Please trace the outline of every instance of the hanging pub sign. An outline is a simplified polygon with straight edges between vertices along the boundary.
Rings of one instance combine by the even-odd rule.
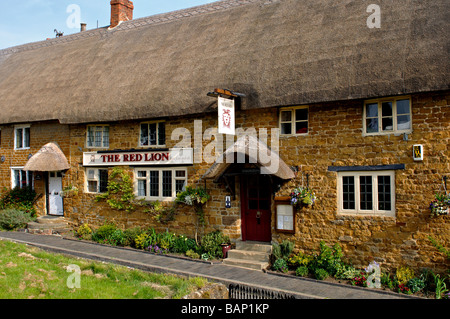
[[[155,165],[193,165],[193,148],[176,148],[165,151],[152,151],[148,150],[144,151],[140,150],[113,152],[87,152],[83,154],[83,166],[132,166]]]
[[[235,135],[235,99],[229,99],[223,98],[219,96],[218,99],[218,133],[221,134]]]

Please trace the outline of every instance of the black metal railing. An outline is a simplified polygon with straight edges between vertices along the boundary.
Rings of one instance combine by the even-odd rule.
[[[237,300],[242,299],[296,299],[295,296],[290,294],[272,290],[252,287],[243,285],[233,284],[229,284],[229,299],[233,299]]]

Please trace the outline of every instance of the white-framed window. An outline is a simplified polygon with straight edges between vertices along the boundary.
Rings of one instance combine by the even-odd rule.
[[[308,134],[309,130],[309,108],[306,106],[302,106],[300,107],[284,108],[280,109],[280,113],[279,117],[280,123],[279,123],[281,135],[303,135]]]
[[[139,146],[145,147],[154,146],[165,146],[165,142],[166,138],[165,133],[165,121],[160,121],[158,122],[153,122],[141,123],[140,130],[140,135]]]
[[[338,181],[337,185],[338,195],[338,213],[343,214],[377,215],[384,216],[390,216],[395,217],[395,171],[359,171],[355,172],[349,171],[338,172]]]
[[[29,149],[30,147],[30,125],[22,125],[20,126],[15,126],[14,130],[15,134],[15,142],[14,146],[15,150],[25,149]]]
[[[23,188],[28,187],[32,188],[34,187],[34,183],[33,174],[31,171],[25,171],[24,172],[23,167],[15,167],[11,168],[11,188],[13,189],[18,187],[19,188]]]
[[[187,168],[178,167],[176,168],[135,168],[135,175],[136,184],[135,188],[137,197],[142,199],[153,200],[171,200],[175,198],[177,194],[185,189],[187,182]]]
[[[375,135],[397,133],[408,133],[412,132],[412,114],[411,101],[410,97],[398,97],[394,98],[388,98],[373,100],[369,100],[364,102],[363,129],[364,135]]]
[[[86,146],[89,148],[109,148],[109,126],[107,125],[91,125],[87,127],[87,135]]]
[[[108,182],[108,169],[90,168],[86,168],[86,192],[89,193],[103,193],[107,192]]]

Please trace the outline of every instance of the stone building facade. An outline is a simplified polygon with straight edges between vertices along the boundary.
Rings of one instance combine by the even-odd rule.
[[[38,215],[64,215],[74,227],[86,223],[95,227],[111,221],[123,228],[148,227],[190,236],[219,229],[234,240],[277,242],[287,239],[295,242],[296,249],[311,253],[322,240],[331,245],[338,243],[356,266],[365,266],[374,260],[392,268],[405,264],[414,268],[428,267],[441,272],[448,269],[449,262],[430,242],[429,235],[446,245],[450,242],[450,215],[432,216],[429,207],[437,191],[442,191],[450,171],[450,94],[447,77],[430,72],[409,81],[403,79],[402,89],[396,89],[396,81],[378,75],[367,81],[367,87],[355,85],[348,88],[355,94],[339,95],[340,86],[326,90],[328,83],[298,82],[293,63],[275,59],[279,65],[272,73],[280,77],[266,79],[262,70],[254,80],[257,88],[224,78],[194,82],[189,93],[166,90],[167,96],[150,88],[129,88],[120,95],[113,95],[136,77],[143,83],[146,76],[132,61],[141,61],[141,43],[133,43],[132,34],[141,39],[149,39],[146,32],[153,29],[164,34],[166,28],[197,22],[207,23],[212,16],[223,19],[243,12],[250,16],[259,11],[264,18],[271,9],[273,15],[288,11],[301,4],[295,1],[268,4],[261,10],[258,0],[245,4],[235,1],[222,1],[223,8],[206,6],[190,10],[179,16],[175,14],[122,23],[107,30],[95,30],[50,45],[69,51],[76,47],[95,48],[104,53],[90,57],[94,60],[86,64],[74,59],[74,65],[87,65],[85,71],[92,70],[91,62],[112,51],[121,57],[120,69],[134,70],[129,77],[118,74],[106,104],[101,94],[111,89],[98,87],[85,96],[76,87],[67,89],[67,100],[83,97],[74,108],[55,108],[52,100],[48,111],[18,115],[10,110],[15,106],[10,105],[0,117],[0,188],[6,189],[31,185],[41,196],[37,203]],[[177,193],[187,186],[203,186],[211,197],[204,207],[205,227],[198,227],[193,207],[178,205],[173,220],[163,223],[156,220],[146,204],[131,211],[113,209],[104,201],[95,200],[105,193],[109,177],[115,167],[120,167],[132,178],[134,195],[146,203],[158,201],[168,208],[173,204]],[[245,155],[245,163],[237,162],[238,152],[231,152],[234,162],[223,166],[218,159],[246,135],[254,134],[257,141],[256,150],[266,147],[279,157],[279,166],[286,170],[264,174],[265,163]],[[221,94],[236,100],[235,122],[237,136],[217,134],[218,114],[216,100],[206,94],[215,88],[230,85],[243,95]],[[57,145],[65,156],[70,169],[33,171],[24,170],[31,158],[48,142]],[[9,72],[9,65],[22,65],[34,50],[46,50],[44,46],[26,46],[14,52],[0,50],[0,70],[12,78],[11,83],[18,81]],[[313,206],[296,209],[289,203],[291,192],[298,187],[310,188],[317,196]],[[12,103],[14,90],[0,82],[1,103]],[[126,34],[133,57],[126,59],[120,45]],[[157,106],[143,107],[140,100],[143,91],[155,93],[146,98]],[[166,39],[170,50],[193,57]],[[130,1],[114,1],[115,11],[124,2],[132,8]],[[177,84],[183,74],[174,72],[172,82]],[[42,101],[50,100],[43,86]],[[278,80],[286,83],[270,91]],[[423,152],[415,155],[414,148],[418,144]],[[230,70],[229,78],[238,77],[235,70]],[[314,94],[305,88],[318,86]],[[175,159],[181,150],[187,156]],[[366,65],[360,55],[358,65]],[[114,71],[102,70],[113,77]],[[173,69],[166,65],[165,69],[169,74]],[[292,56],[297,47],[290,47]],[[100,48],[95,38],[105,46]],[[55,83],[50,78],[47,87]]]

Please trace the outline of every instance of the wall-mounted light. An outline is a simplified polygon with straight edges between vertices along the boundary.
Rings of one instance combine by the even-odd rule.
[[[0,158],[0,162],[2,163],[6,161],[6,157],[5,156],[1,156]]]
[[[28,160],[34,155],[30,153],[28,156]]]

